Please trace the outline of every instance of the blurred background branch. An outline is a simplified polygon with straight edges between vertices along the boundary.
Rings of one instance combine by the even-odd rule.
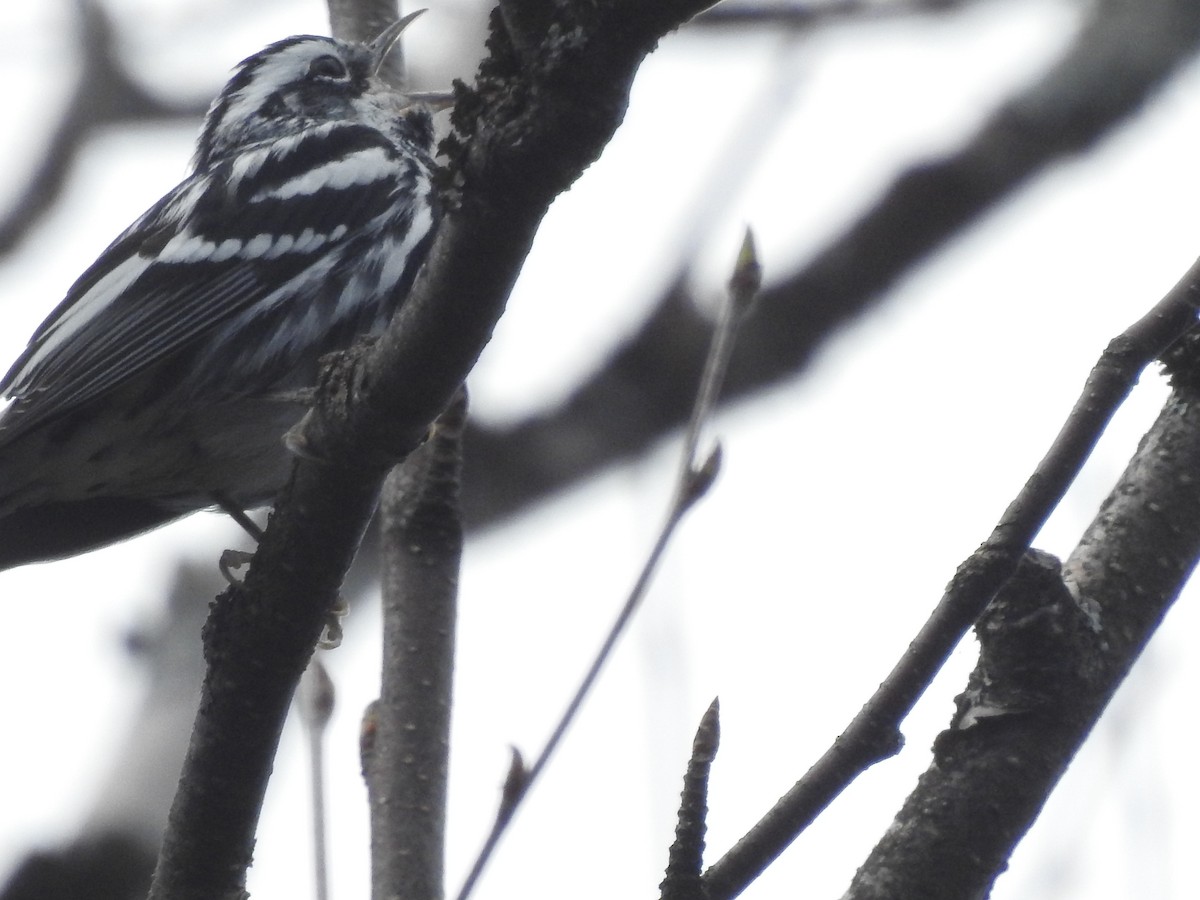
[[[19,178],[24,190],[0,214],[0,257],[16,248],[25,234],[48,212],[59,197],[80,151],[87,141],[103,128],[134,123],[173,121],[195,121],[206,111],[207,104],[174,103],[161,99],[131,77],[120,55],[121,39],[103,5],[93,0],[75,0],[75,56],[78,61],[78,69],[69,101],[44,142],[44,149],[33,171]]]
[[[764,287],[760,313],[744,325],[729,374],[726,402],[737,402],[766,392],[804,373],[823,345],[858,316],[872,312],[898,282],[960,238],[1000,204],[1064,159],[1087,153],[1133,117],[1196,53],[1200,8],[1182,0],[1102,0],[1076,6],[1082,23],[1055,66],[995,106],[956,149],[897,160],[892,179],[848,226],[824,239],[814,252],[772,262],[771,271],[790,273]],[[688,264],[682,263],[643,317],[564,398],[502,425],[485,419],[469,425],[466,438],[463,508],[469,529],[495,528],[549,497],[617,465],[641,458],[685,420],[692,384],[713,325]],[[66,106],[41,139],[45,148],[27,174],[13,179],[21,188],[0,213],[0,254],[12,254],[61,199],[65,182],[86,143],[112,125],[198,120],[206,104],[166,99],[131,75],[134,42],[123,39],[118,20],[102,2],[75,2],[77,74]],[[712,41],[752,32],[779,33],[790,41],[828,29],[850,29],[908,16],[931,20],[982,5],[984,0],[877,2],[851,1],[808,4],[721,4],[688,28]],[[150,813],[159,780],[137,755],[121,753],[110,780],[111,788],[135,785],[148,806],[142,826],[112,822],[100,812],[121,808],[105,794],[78,849],[117,834],[153,834],[166,803]],[[454,3],[459,43],[441,62],[439,72],[466,74],[474,68],[488,3]],[[133,740],[169,767],[177,726],[154,723],[153,717],[132,724]],[[202,609],[213,588],[192,580],[182,566],[176,590],[190,609]],[[356,568],[354,592],[372,587],[378,559],[368,557]],[[691,261],[709,217],[703,215],[676,258]],[[754,131],[742,156],[753,166],[771,141]],[[190,664],[172,654],[171,669],[180,679]],[[212,88],[234,60],[224,58],[214,68]],[[165,690],[169,685],[154,668],[149,682]],[[134,775],[155,776],[153,785],[141,785]],[[179,713],[169,702],[156,715]],[[2,895],[53,897],[41,888],[38,893]],[[936,345],[912,353],[937,353]]]

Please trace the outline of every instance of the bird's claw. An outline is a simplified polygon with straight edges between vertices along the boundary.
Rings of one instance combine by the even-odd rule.
[[[254,554],[248,551],[229,549],[225,549],[219,559],[219,568],[222,575],[231,587],[242,587],[242,579],[236,574],[236,570],[241,568],[250,562]]]
[[[287,451],[298,458],[320,465],[328,465],[328,460],[314,449],[306,434],[306,429],[312,413],[311,409],[303,418],[284,433],[282,440]]]
[[[349,613],[349,605],[343,595],[339,594],[334,606],[328,612],[322,634],[318,642],[318,647],[325,650],[332,650],[340,646],[343,636],[342,619]]]

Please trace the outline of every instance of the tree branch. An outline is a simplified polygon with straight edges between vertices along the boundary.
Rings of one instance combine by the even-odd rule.
[[[870,311],[899,278],[958,236],[1002,200],[1061,159],[1084,151],[1138,110],[1156,88],[1194,54],[1200,41],[1200,5],[1182,0],[1102,0],[1063,58],[1042,78],[999,108],[957,153],[918,165],[901,174],[871,208],[792,277],[764,288],[759,301],[762,314],[744,323],[729,372],[726,399],[738,399],[796,376],[830,336],[853,319]],[[711,325],[680,280],[668,292],[640,329],[558,409],[506,428],[470,430],[467,435],[464,510],[468,528],[486,526],[609,465],[636,458],[686,419],[695,375],[700,369]]]
[[[652,578],[680,522],[711,487],[720,469],[721,451],[719,443],[702,456],[700,450],[700,435],[712,420],[738,326],[751,310],[761,284],[762,273],[751,232],[748,228],[729,282],[729,288],[698,384],[692,412],[684,442],[678,472],[666,517],[625,601],[575,691],[533,764],[527,770],[516,752],[497,817],[456,898],[468,899],[513,815],[547,765],[572,724],[649,589]]]
[[[335,360],[323,374],[316,404],[295,439],[305,450],[277,504],[243,586],[219,597],[204,633],[208,668],[199,715],[151,893],[153,900],[233,900],[241,897],[259,809],[287,706],[372,512],[386,471],[420,444],[429,423],[445,408],[489,338],[546,207],[600,152],[621,120],[636,67],[661,36],[710,4],[707,0],[667,0],[649,5],[630,0],[557,6],[535,58],[518,63],[498,17],[494,16],[489,51],[472,88],[460,87],[454,121],[462,137],[451,143],[449,211],[407,301],[380,341]]]
[[[1032,554],[977,625],[982,653],[951,727],[935,742],[935,761],[858,873],[845,897],[857,900],[902,896],[949,898],[986,895],[1012,852],[1193,571],[1200,553],[1200,481],[1194,477],[1194,462],[1200,453],[1200,396],[1194,358],[1157,419],[1060,574],[1057,561],[1045,554]]]
[[[955,647],[1011,575],[1033,539],[1069,487],[1116,410],[1127,397],[1142,370],[1194,323],[1200,293],[1200,263],[1198,259],[1175,287],[1147,314],[1108,346],[1086,381],[1082,394],[1045,457],[982,546],[960,566],[935,610],[888,676],[843,733],[810,770],[726,855],[704,874],[710,900],[736,897],[863,770],[898,751],[902,743],[900,724]]]
[[[696,19],[696,25],[715,27],[762,27],[803,31],[826,25],[855,21],[892,19],[897,17],[950,12],[976,1],[972,0],[871,0],[838,0],[838,2],[745,3],[727,4],[708,11]]]
[[[430,439],[390,475],[385,485],[381,513],[383,556],[383,675],[380,699],[375,708],[374,750],[363,759],[371,807],[372,895],[378,898],[438,898],[444,896],[444,853],[448,764],[458,576],[463,539],[458,500],[462,429],[466,415],[465,394],[436,422]]]
[[[119,62],[117,50],[118,42],[107,14],[100,4],[86,0],[78,0],[75,5],[78,16],[80,70],[69,101],[47,141],[36,168],[19,181],[25,188],[9,208],[0,216],[0,255],[10,252],[59,198],[76,159],[90,137],[103,126],[114,122],[163,120],[199,118],[206,111],[204,106],[169,104],[155,97],[134,81]]]

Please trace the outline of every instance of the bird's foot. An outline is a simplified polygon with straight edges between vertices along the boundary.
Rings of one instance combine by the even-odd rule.
[[[235,572],[250,562],[254,554],[249,551],[227,549],[222,552],[219,561],[219,568],[222,575],[231,587],[242,587],[242,578]]]

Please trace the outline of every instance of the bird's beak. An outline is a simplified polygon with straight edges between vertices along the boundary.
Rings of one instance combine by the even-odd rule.
[[[372,75],[377,75],[387,55],[408,25],[424,13],[427,9],[419,9],[398,20],[386,28],[367,45],[373,59]]]

